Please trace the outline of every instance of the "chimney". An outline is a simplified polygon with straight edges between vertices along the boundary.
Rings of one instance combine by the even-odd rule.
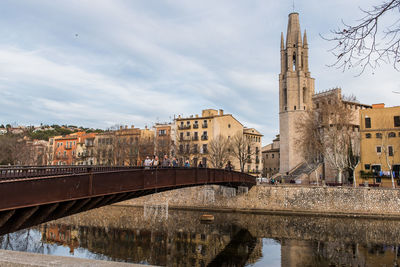
[[[124,129],[123,128],[122,124],[120,127],[120,130]]]
[[[131,129],[134,129],[134,125],[131,125]]]
[[[224,115],[224,113],[223,109],[219,109],[219,114],[220,116]]]
[[[128,129],[128,127],[129,126],[125,125],[125,129]]]

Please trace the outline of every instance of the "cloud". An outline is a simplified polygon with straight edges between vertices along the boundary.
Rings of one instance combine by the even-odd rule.
[[[39,0],[34,2],[18,1],[3,1],[0,13],[0,33],[2,37],[0,44],[0,123],[16,122],[21,124],[62,123],[104,128],[118,123],[142,127],[158,121],[168,121],[175,114],[199,114],[203,108],[221,108],[232,114],[246,126],[257,128],[264,136],[264,144],[272,140],[279,131],[278,110],[278,76],[280,69],[279,49],[280,32],[286,32],[288,14],[291,10],[291,2],[245,1],[212,1],[158,0],[138,1],[98,0],[95,4],[88,0],[62,2]],[[356,77],[350,72],[343,73],[338,70],[326,67],[334,59],[327,51],[331,45],[319,38],[319,32],[324,34],[341,23],[339,18],[352,19],[357,5],[368,6],[373,0],[322,2],[311,0],[296,3],[302,29],[306,28],[310,47],[310,67],[318,91],[338,85],[342,86],[344,93],[355,93],[362,102],[369,104],[379,99],[391,105],[398,103],[398,94],[394,98],[389,92],[400,88],[398,73],[386,66],[372,74]]]

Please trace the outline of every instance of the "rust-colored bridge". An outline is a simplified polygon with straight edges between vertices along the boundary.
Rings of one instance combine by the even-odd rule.
[[[199,168],[169,168],[147,169],[134,167],[72,166],[70,167],[28,167],[0,168],[0,235],[26,228],[48,221],[122,201],[154,193],[178,188],[212,184],[223,185],[235,187],[240,186],[255,186],[255,178],[244,173],[217,169]]]

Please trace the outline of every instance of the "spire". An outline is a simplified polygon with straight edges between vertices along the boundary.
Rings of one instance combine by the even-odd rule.
[[[282,31],[281,34],[281,50],[284,50],[284,36]]]
[[[286,45],[287,46],[290,44],[294,44],[298,43],[298,37],[299,33],[301,33],[300,29],[299,18],[299,14],[297,13],[290,13],[289,15],[289,19],[287,32]]]
[[[308,48],[307,36],[306,31],[307,30],[304,30],[304,34],[303,41],[304,48]]]
[[[298,48],[299,47],[303,46],[302,45],[301,35],[301,31],[299,29],[297,39]]]

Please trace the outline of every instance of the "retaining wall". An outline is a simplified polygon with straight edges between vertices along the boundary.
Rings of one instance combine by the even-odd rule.
[[[217,209],[223,209],[257,211],[278,211],[304,213],[314,213],[341,214],[356,215],[360,214],[382,216],[380,215],[400,216],[400,189],[376,188],[329,187],[294,186],[286,185],[273,186],[267,185],[260,185],[252,187],[247,194],[243,194],[232,197],[228,197],[223,186],[206,186],[186,188],[169,191],[135,199],[124,202],[124,204],[139,206],[146,204],[157,203],[168,203],[170,207]]]

